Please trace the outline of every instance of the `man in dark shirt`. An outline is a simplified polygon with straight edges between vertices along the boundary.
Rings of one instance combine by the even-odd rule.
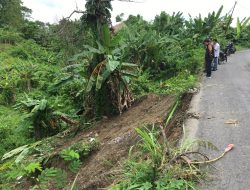
[[[210,39],[206,39],[204,40],[205,50],[205,61],[206,73],[206,77],[211,78],[211,71],[212,67],[211,69],[213,58],[213,50],[212,46],[211,41]]]

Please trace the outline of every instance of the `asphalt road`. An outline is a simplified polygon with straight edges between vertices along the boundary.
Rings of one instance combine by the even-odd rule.
[[[204,185],[202,185],[202,189],[211,190],[250,190],[250,50],[246,50],[244,51],[236,52],[236,54],[230,56],[227,63],[218,66],[218,70],[212,73],[212,79],[204,78],[202,84],[201,91],[196,99],[198,98],[198,106],[196,105],[193,111],[200,116],[200,117],[196,123],[197,127],[196,133],[196,137],[210,141],[220,149],[220,152],[206,152],[212,157],[214,157],[224,150],[228,144],[234,144],[235,148],[231,151],[227,153],[225,157],[218,161],[214,164],[217,170],[213,172],[213,179]],[[226,124],[224,123],[230,119],[237,120],[239,124]]]

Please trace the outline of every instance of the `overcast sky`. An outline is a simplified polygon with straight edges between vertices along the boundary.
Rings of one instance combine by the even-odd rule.
[[[232,8],[234,4],[235,0],[133,0],[138,2],[136,3],[121,2],[116,0],[112,1],[113,8],[112,18],[113,23],[115,16],[121,13],[125,13],[125,18],[130,14],[135,15],[139,14],[149,21],[154,19],[155,15],[160,14],[161,10],[171,14],[178,11],[182,12],[186,18],[190,13],[194,17],[199,15],[199,12],[202,16],[206,16],[208,12],[217,11],[222,4],[224,6],[223,13],[229,12]],[[36,20],[53,23],[58,22],[62,17],[66,17],[70,15],[70,13],[78,7],[79,10],[84,10],[85,4],[85,0],[22,0],[25,6],[32,9],[33,11],[32,17]],[[250,16],[250,0],[238,0],[233,16],[235,18],[234,23],[236,22],[236,18],[239,17],[242,19]]]

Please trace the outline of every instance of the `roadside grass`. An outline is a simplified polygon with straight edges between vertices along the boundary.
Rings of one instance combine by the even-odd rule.
[[[129,159],[124,163],[121,175],[117,177],[113,185],[112,184],[107,190],[137,190],[135,189],[147,190],[199,190],[198,184],[203,180],[206,175],[205,171],[200,168],[201,164],[193,164],[192,160],[196,158],[200,160],[207,160],[206,156],[193,150],[199,146],[205,147],[216,150],[216,148],[208,142],[200,140],[185,141],[177,147],[167,145],[169,143],[164,134],[163,126],[157,125],[135,129],[142,140],[139,143],[130,149],[129,155]]]
[[[248,48],[240,45],[236,45],[236,51],[240,51],[250,49]]]
[[[199,190],[198,184],[206,177],[206,171],[200,167],[204,161],[208,160],[207,156],[197,151],[197,147],[202,147],[206,149],[218,150],[215,146],[209,142],[203,140],[193,139],[184,139],[176,144],[176,142],[171,142],[166,138],[165,130],[177,109],[178,105],[178,100],[168,115],[164,123],[150,125],[135,129],[140,139],[136,145],[132,146],[129,152],[129,156],[127,161],[125,161],[122,167],[121,173],[107,190],[134,190],[138,189],[145,190]],[[174,91],[180,93],[184,88],[186,91],[186,85],[183,85],[184,87]],[[192,162],[200,159],[201,164],[193,164]],[[189,85],[194,86],[189,81]],[[174,85],[176,80],[175,79],[173,83]]]
[[[148,93],[169,94],[181,95],[186,92],[190,89],[194,88],[199,80],[199,79],[198,75],[193,75],[188,72],[189,71],[185,71],[178,74],[178,75],[167,80],[160,80],[156,81],[148,79],[150,78],[149,73],[145,73],[137,78],[132,84],[131,87],[134,93],[138,97],[142,96]]]

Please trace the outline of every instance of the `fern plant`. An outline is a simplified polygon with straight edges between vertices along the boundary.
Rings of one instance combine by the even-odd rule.
[[[61,151],[60,155],[63,159],[67,161],[78,160],[80,157],[78,153],[73,150],[69,149],[65,149]]]
[[[80,160],[74,160],[70,163],[69,167],[70,171],[74,173],[77,173],[78,172],[80,167],[82,163]]]
[[[33,190],[38,189],[47,189],[47,185],[50,181],[53,185],[54,183],[56,187],[61,188],[65,186],[66,181],[67,177],[67,173],[63,170],[58,168],[50,167],[52,168],[47,168],[41,172],[37,179],[37,186],[36,184],[33,188]]]
[[[64,160],[69,162],[69,167],[70,171],[73,171],[71,172],[76,173],[79,169],[81,165],[80,157],[79,153],[75,151],[70,149],[69,147],[68,149],[66,149],[62,150],[60,154],[61,158],[65,159]]]
[[[11,166],[10,166],[9,170],[5,175],[8,180],[14,180],[18,178],[28,177],[32,177],[33,174],[37,171],[42,171],[42,167],[41,167],[40,163],[36,162],[32,162],[25,166],[24,164],[15,164]]]
[[[28,174],[32,174],[33,173],[37,170],[41,172],[42,170],[41,164],[37,162],[32,162],[30,163],[24,168],[25,170]]]

